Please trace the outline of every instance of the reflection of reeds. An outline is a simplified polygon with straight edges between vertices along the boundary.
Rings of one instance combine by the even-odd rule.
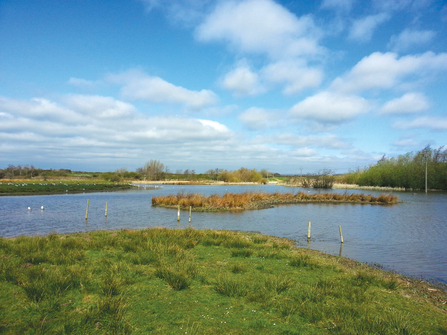
[[[207,210],[254,209],[265,208],[272,205],[301,203],[305,202],[350,203],[394,204],[398,202],[398,197],[388,194],[383,194],[376,196],[361,194],[349,194],[327,193],[311,194],[302,192],[296,193],[283,193],[277,192],[273,193],[255,192],[233,193],[226,193],[223,195],[214,194],[207,197],[201,194],[195,193],[185,193],[181,192],[176,195],[172,195],[153,197],[151,202],[155,206],[161,206],[172,207],[180,205],[180,207],[186,209],[191,206],[197,210]]]

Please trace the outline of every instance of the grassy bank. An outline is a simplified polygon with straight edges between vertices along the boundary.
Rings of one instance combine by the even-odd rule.
[[[196,194],[180,192],[176,195],[172,195],[152,197],[152,206],[175,207],[179,206],[184,209],[192,206],[194,210],[199,211],[236,210],[247,209],[259,209],[271,207],[273,205],[287,204],[308,203],[317,202],[322,203],[352,203],[375,204],[394,204],[398,202],[397,196],[383,194],[376,197],[371,195],[359,194],[347,194],[327,193],[313,194],[301,192],[297,193],[282,193],[278,192],[274,193],[256,192],[232,193],[226,193],[223,195],[214,194],[207,197],[201,194]]]
[[[447,332],[446,293],[423,282],[406,278],[339,257],[332,256],[305,249],[296,249],[290,241],[258,234],[218,231],[150,229],[138,231],[105,231],[41,237],[21,237],[13,239],[0,239],[0,333],[13,334],[256,334],[431,334]]]
[[[128,189],[132,187],[127,183],[116,183],[104,181],[66,180],[28,180],[4,180],[0,181],[0,195],[26,195],[49,194],[78,193],[87,192],[113,191],[123,189]]]

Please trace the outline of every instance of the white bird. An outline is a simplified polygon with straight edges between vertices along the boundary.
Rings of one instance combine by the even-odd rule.
[[[44,210],[44,206],[41,206],[41,210]]]
[[[28,211],[32,210],[30,209],[32,208],[28,207]]]

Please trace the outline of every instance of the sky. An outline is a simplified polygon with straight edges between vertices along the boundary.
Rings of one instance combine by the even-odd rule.
[[[217,168],[235,170],[241,167],[263,169],[282,174],[304,174],[329,169],[336,173],[343,173],[374,164],[384,155],[391,157],[421,150],[428,145],[437,148],[447,144],[447,2],[438,0],[332,0],[310,1],[236,0],[213,1],[209,0],[63,0],[0,0],[0,169],[11,165],[33,165],[39,168],[66,169],[88,171],[113,171],[123,168],[134,171],[150,160],[159,160],[173,172],[192,168],[198,173]]]

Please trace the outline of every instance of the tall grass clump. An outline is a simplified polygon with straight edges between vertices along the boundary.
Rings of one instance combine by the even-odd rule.
[[[214,286],[214,290],[219,293],[225,296],[230,297],[242,297],[247,295],[249,291],[248,283],[244,280],[239,278],[232,278],[226,275],[222,275],[216,279],[216,282]]]

